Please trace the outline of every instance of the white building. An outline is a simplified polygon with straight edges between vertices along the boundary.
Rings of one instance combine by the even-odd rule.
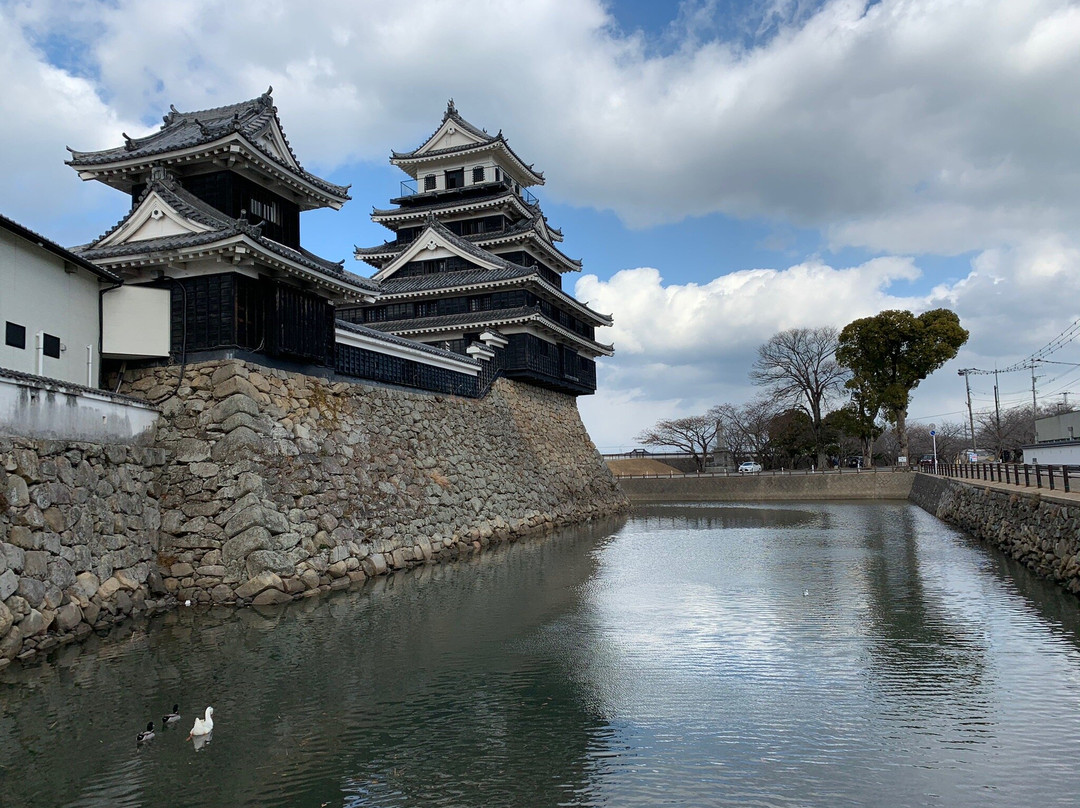
[[[1037,442],[1023,447],[1025,462],[1043,465],[1080,465],[1080,412],[1070,412],[1038,419],[1035,421]]]
[[[0,321],[3,325],[4,338],[0,348],[0,367],[19,373],[48,377],[73,384],[97,387],[99,382],[101,329],[99,309],[101,291],[120,284],[121,278],[110,270],[95,265],[8,218],[0,215]]]

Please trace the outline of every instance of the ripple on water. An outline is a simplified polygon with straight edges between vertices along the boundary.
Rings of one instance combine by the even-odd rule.
[[[1071,763],[1080,729],[1080,622],[1076,601],[906,504],[656,507],[622,524],[567,532],[548,542],[522,542],[480,560],[375,581],[365,589],[267,611],[185,610],[127,627],[110,640],[60,650],[44,665],[0,673],[0,803],[22,806],[324,806],[584,806],[727,805],[770,806],[1071,804],[1080,785],[1080,771]],[[215,738],[199,753],[183,740],[194,716],[214,704]],[[135,733],[178,701],[184,720],[136,750]]]

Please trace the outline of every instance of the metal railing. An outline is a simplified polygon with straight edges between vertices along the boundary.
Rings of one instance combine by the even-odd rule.
[[[999,482],[1024,487],[1044,488],[1071,493],[1071,483],[1080,476],[1080,466],[1039,464],[977,463],[943,464],[923,463],[918,467],[921,472],[962,480],[966,479],[990,482]]]
[[[892,473],[913,471],[909,466],[886,466],[884,467],[856,468],[802,469],[784,469],[764,470],[760,472],[741,472],[727,468],[712,471],[683,473],[675,472],[664,474],[618,474],[615,479],[648,479],[728,477],[749,478],[767,476],[818,476],[823,475]],[[660,455],[648,455],[647,458],[652,459]]]
[[[424,193],[444,192],[450,190],[456,191],[483,186],[508,188],[513,190],[527,206],[535,207],[539,204],[539,200],[530,190],[504,175],[497,180],[486,178],[481,182],[474,183],[470,182],[450,189],[442,187],[420,189],[425,178],[404,180],[400,182],[399,198],[409,197]],[[485,178],[491,175],[486,173]]]

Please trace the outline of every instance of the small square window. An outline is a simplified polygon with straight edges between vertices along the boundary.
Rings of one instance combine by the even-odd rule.
[[[484,176],[485,172],[484,167],[481,166],[473,168],[472,180],[473,184],[475,184],[484,182]]]
[[[26,330],[25,326],[10,322],[6,322],[6,335],[5,342],[7,346],[21,349],[25,349],[26,341]]]
[[[43,352],[45,356],[56,358],[60,358],[60,353],[61,345],[59,337],[54,336],[47,333],[43,335]]]
[[[426,175],[424,179],[424,191],[434,190],[436,186],[436,179],[435,175]]]

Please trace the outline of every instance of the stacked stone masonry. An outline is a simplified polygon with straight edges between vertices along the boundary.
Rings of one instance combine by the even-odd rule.
[[[0,604],[0,668],[18,655],[29,656],[121,620],[130,614],[169,605],[153,559],[158,550],[160,519],[160,472],[167,460],[163,449],[141,446],[78,444],[0,437]]]
[[[991,486],[924,474],[916,474],[910,496],[911,501],[933,515],[998,548],[1045,578],[1057,582],[1074,594],[1080,594],[1080,504],[1063,500],[1055,501],[1052,495],[1035,491],[1002,490]]]
[[[628,503],[585,432],[573,397],[501,379],[484,399],[474,400],[321,379],[228,360],[187,367],[177,388],[178,367],[147,369],[126,376],[123,391],[152,401],[177,389],[163,404],[153,447],[71,445],[0,438],[0,483],[8,504],[0,521],[0,661],[27,656],[141,610],[169,607],[177,602],[266,605],[319,594],[395,570],[476,553],[494,541],[625,510]]]

